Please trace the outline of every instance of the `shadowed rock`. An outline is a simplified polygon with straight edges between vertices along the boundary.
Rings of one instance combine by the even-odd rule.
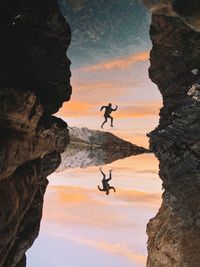
[[[51,115],[59,109],[64,101],[69,99],[71,94],[69,61],[66,57],[66,51],[70,41],[70,28],[60,13],[55,0],[33,0],[27,1],[1,0],[0,5],[0,33],[1,37],[0,48],[0,164],[0,267],[22,267],[26,266],[25,252],[33,243],[39,232],[40,222],[42,214],[43,198],[48,181],[47,176],[56,170],[61,160],[60,156],[69,142],[67,124],[61,120]]]
[[[196,70],[200,70],[200,53],[199,49],[200,37],[200,33],[197,33],[179,19],[157,15],[153,15],[150,33],[153,45],[151,53],[151,66],[149,70],[150,77],[153,82],[157,84],[162,95],[164,105],[160,113],[160,124],[154,131],[149,134],[150,138],[150,146],[156,155],[160,162],[160,178],[162,179],[164,191],[163,198],[163,202],[159,211],[155,218],[150,221],[147,227],[148,239],[148,257],[147,266],[152,267],[175,267],[179,266],[198,267],[200,260],[200,255],[199,251],[200,243],[200,176],[199,172],[200,168],[200,106],[198,102],[195,106],[193,99],[187,95],[190,87],[194,84],[198,82],[199,77]]]
[[[175,16],[179,17],[186,23],[195,30],[200,31],[200,1],[198,0],[189,0],[191,1],[185,0],[142,0],[147,7],[155,14],[161,14],[171,16]]]

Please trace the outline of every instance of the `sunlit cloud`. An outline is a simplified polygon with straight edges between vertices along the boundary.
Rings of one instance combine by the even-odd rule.
[[[96,113],[98,112],[94,111],[94,105],[91,103],[75,101],[70,101],[72,102],[64,103],[62,109],[60,109],[58,113],[56,115],[60,116],[61,117],[69,117],[78,118],[86,116],[93,116],[98,114]]]
[[[149,193],[137,191],[131,191],[126,190],[118,189],[118,198],[120,198],[120,199],[130,203],[137,203],[135,202],[142,204],[142,203],[146,205],[152,205],[159,204],[160,202],[160,194],[156,193]]]
[[[102,118],[102,113],[100,113],[100,107],[102,102],[98,104],[98,98],[94,99],[93,103],[86,102],[72,101],[64,104],[62,109],[58,112],[59,116],[68,117],[75,117],[96,116],[101,116]],[[113,112],[113,116],[116,118],[137,118],[149,116],[157,116],[159,112],[159,108],[160,103],[154,102],[146,103],[142,102],[141,104],[137,102],[137,106],[119,106],[118,111],[114,114]]]
[[[89,246],[95,249],[102,250],[109,253],[118,255],[119,256],[124,257],[131,261],[140,265],[140,266],[144,266],[144,265],[146,262],[146,256],[142,254],[136,252],[132,249],[128,247],[128,246],[121,243],[110,243],[106,241],[100,240],[87,239],[82,237],[78,237],[74,236],[74,237],[66,235],[62,235],[56,232],[53,232],[52,234],[62,239],[65,239],[71,241],[71,242],[75,242],[81,245],[88,246]]]
[[[160,103],[159,102],[157,103],[149,102],[151,103],[138,103],[136,107],[136,105],[132,106],[126,106],[119,109],[115,116],[117,118],[133,118],[149,116],[157,116],[158,114],[158,108]]]
[[[116,231],[122,229],[128,229],[131,227],[137,227],[135,221],[124,216],[123,209],[119,214],[119,209],[117,208],[116,203],[120,204],[120,208],[131,206],[134,211],[133,206],[136,208],[139,206],[143,207],[148,210],[154,210],[160,203],[160,195],[156,193],[150,193],[120,189],[116,188],[117,193],[112,195],[113,202],[110,198],[104,196],[97,188],[91,189],[74,186],[50,186],[49,189],[48,199],[46,203],[46,208],[43,215],[43,220],[49,222],[56,223],[62,226],[68,226],[73,228],[86,227],[92,227],[95,229],[116,229]]]
[[[139,62],[147,61],[149,58],[149,51],[145,51],[143,52],[142,52],[128,56],[110,60],[102,63],[98,63],[98,64],[82,68],[81,70],[84,71],[90,72],[94,71],[109,70],[113,70],[126,69],[133,66],[134,65]]]

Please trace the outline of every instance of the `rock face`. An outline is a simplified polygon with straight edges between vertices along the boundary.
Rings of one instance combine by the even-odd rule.
[[[179,17],[186,23],[193,28],[198,31],[200,31],[200,1],[198,0],[189,0],[191,1],[185,0],[142,0],[149,9],[153,12],[157,14],[162,14],[170,16],[175,16]]]
[[[55,0],[40,0],[26,1],[2,0],[0,4],[0,32],[1,36],[0,49],[0,173],[0,267],[24,267],[26,263],[25,251],[31,246],[38,234],[42,214],[43,196],[48,182],[46,177],[57,168],[61,160],[60,156],[69,142],[67,125],[61,120],[51,115],[57,111],[64,101],[69,99],[71,94],[69,61],[66,57],[66,51],[70,41],[70,29],[61,14]]]
[[[104,165],[123,158],[144,153],[149,153],[150,151],[142,147],[139,147],[116,136],[108,132],[97,131],[86,128],[81,128],[83,129],[72,127],[74,128],[69,128],[70,144],[67,148],[65,152],[61,156],[61,163],[57,171],[58,172],[63,171],[69,168],[78,168],[76,167],[85,168],[91,166],[97,166]]]
[[[164,193],[162,205],[156,217],[151,220],[147,226],[148,240],[148,256],[147,267],[180,267],[184,266],[191,267],[199,267],[200,255],[199,251],[200,243],[200,132],[200,104],[187,95],[190,87],[194,84],[199,82],[200,58],[200,51],[199,47],[200,39],[200,34],[185,24],[178,18],[159,15],[153,15],[150,33],[153,45],[151,53],[151,66],[149,70],[149,75],[153,82],[157,84],[163,97],[163,102],[164,106],[161,110],[160,115],[160,124],[154,131],[149,134],[150,138],[150,147],[155,153],[160,162],[160,176],[163,182]]]
[[[92,130],[85,127],[84,128],[70,127],[69,126],[70,144],[77,144],[89,146],[95,146],[103,148],[109,147],[107,148],[114,148],[125,149],[135,151],[135,153],[141,153],[148,152],[150,151],[142,147],[139,147],[129,142],[124,140],[109,132],[107,132],[96,130]]]

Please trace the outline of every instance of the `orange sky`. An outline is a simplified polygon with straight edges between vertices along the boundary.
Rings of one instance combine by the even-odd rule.
[[[162,105],[161,97],[158,90],[148,77],[149,55],[149,51],[145,51],[124,57],[111,59],[82,69],[72,69],[72,77],[71,81],[73,89],[73,93],[70,101],[63,104],[57,115],[65,119],[69,126],[83,127],[87,127],[91,129],[100,130],[103,118],[103,112],[100,112],[100,107],[111,102],[113,106],[118,105],[118,110],[113,115],[115,129],[110,129],[109,124],[105,125],[105,130],[113,133],[136,144],[148,147],[148,141],[146,134],[155,128],[158,123],[158,119],[159,109]]]
[[[124,57],[119,58],[110,60],[102,63],[99,63],[95,65],[87,67],[80,69],[83,71],[99,71],[104,70],[102,71],[109,70],[126,69],[131,67],[135,64],[139,62],[148,60],[149,58],[149,51],[145,51],[135,54],[135,53],[131,55]]]

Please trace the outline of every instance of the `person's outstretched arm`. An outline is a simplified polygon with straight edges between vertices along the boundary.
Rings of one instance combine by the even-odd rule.
[[[103,191],[105,190],[101,189],[99,185],[98,186],[99,191]]]
[[[104,106],[102,106],[100,110],[101,111],[106,107]]]
[[[115,109],[112,109],[112,111],[116,111],[118,108],[118,107],[117,105]]]

